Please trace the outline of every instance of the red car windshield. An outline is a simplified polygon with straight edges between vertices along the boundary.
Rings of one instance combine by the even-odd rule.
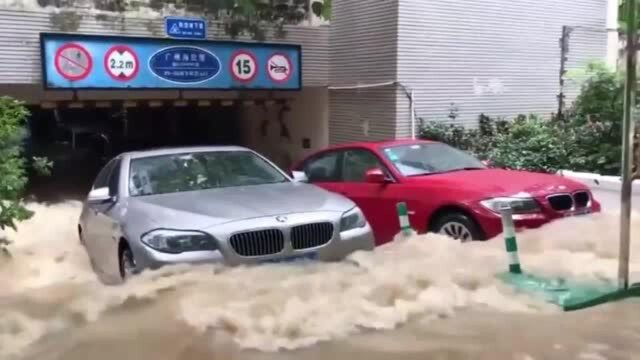
[[[479,160],[467,153],[442,143],[421,143],[417,144],[411,144],[388,147],[383,149],[383,153],[400,173],[404,176],[417,176],[448,172],[454,171],[476,169],[484,169],[487,167]]]

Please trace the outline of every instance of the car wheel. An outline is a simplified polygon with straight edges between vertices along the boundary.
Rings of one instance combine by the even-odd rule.
[[[120,273],[123,280],[127,280],[136,274],[136,264],[134,256],[131,250],[128,245],[124,245],[119,252],[119,259]]]
[[[456,212],[448,213],[438,218],[433,227],[433,232],[445,235],[453,238],[462,242],[477,240],[482,240],[483,238],[482,232],[476,222],[468,216],[464,214]]]

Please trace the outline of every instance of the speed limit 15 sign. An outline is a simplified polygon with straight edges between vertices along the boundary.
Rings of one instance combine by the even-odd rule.
[[[231,57],[230,66],[231,73],[234,79],[234,80],[242,82],[249,82],[253,80],[257,74],[258,70],[258,66],[256,58],[254,54],[248,51],[244,50],[236,51]]]

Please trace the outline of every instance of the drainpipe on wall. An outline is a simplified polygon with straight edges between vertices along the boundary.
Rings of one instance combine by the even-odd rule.
[[[366,88],[385,87],[383,86],[398,85],[402,89],[405,95],[409,99],[410,105],[410,115],[411,133],[412,139],[415,139],[416,133],[416,120],[415,101],[414,90],[409,88],[398,81],[391,81],[387,82],[367,84],[361,84],[345,86],[328,86],[328,90],[356,90]]]

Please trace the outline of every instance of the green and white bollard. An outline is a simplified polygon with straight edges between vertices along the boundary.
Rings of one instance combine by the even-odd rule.
[[[518,250],[515,232],[515,228],[512,216],[513,212],[509,205],[503,205],[500,209],[502,220],[503,234],[505,241],[506,249],[509,259],[509,273],[519,274],[522,273],[518,254]]]
[[[413,233],[413,229],[412,229],[409,221],[407,205],[403,202],[399,202],[401,203],[397,203],[397,212],[399,217],[399,221],[402,234],[406,237],[410,237]]]

